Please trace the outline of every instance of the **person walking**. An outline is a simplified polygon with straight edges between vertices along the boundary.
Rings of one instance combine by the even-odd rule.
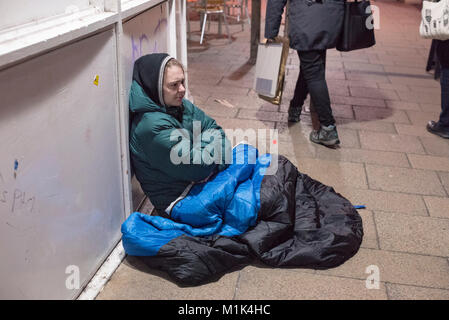
[[[288,32],[291,48],[297,51],[300,62],[300,70],[293,97],[289,104],[288,117],[289,122],[299,122],[302,106],[308,94],[310,94],[313,106],[312,115],[315,111],[320,124],[317,130],[312,130],[309,137],[312,142],[331,147],[340,144],[337,130],[331,107],[329,92],[325,78],[326,49],[335,48],[342,28],[344,15],[344,0],[290,0],[287,14],[288,20]],[[288,0],[268,0],[266,10],[265,37],[271,43],[278,34],[283,11]]]
[[[437,44],[436,50],[438,59],[441,65],[440,83],[441,87],[441,108],[442,110],[440,114],[438,122],[433,121],[429,121],[427,125],[427,129],[428,131],[441,137],[449,139],[449,40],[442,41],[440,40],[435,40]]]

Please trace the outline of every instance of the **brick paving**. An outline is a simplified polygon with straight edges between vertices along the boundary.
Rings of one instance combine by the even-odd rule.
[[[214,21],[203,45],[199,45],[199,22],[192,19],[188,66],[189,86],[195,103],[225,128],[257,129],[262,128],[276,128],[279,135],[279,153],[285,155],[303,172],[333,187],[354,204],[365,204],[367,209],[359,211],[363,219],[365,234],[361,249],[355,256],[340,267],[323,271],[303,269],[275,269],[252,265],[227,274],[218,281],[194,288],[182,288],[167,279],[164,274],[148,269],[133,258],[127,257],[97,299],[449,299],[449,142],[427,132],[424,127],[429,119],[437,120],[440,109],[440,85],[425,69],[430,42],[419,37],[418,30],[420,11],[418,7],[389,0],[371,2],[380,9],[380,29],[376,31],[376,47],[348,53],[329,50],[326,71],[331,98],[341,140],[341,148],[334,150],[310,143],[308,138],[312,125],[307,113],[303,113],[301,122],[292,125],[287,123],[287,110],[298,73],[298,56],[292,49],[287,62],[286,85],[281,106],[276,106],[259,99],[252,89],[255,68],[246,64],[249,57],[249,26],[243,32],[240,25],[231,25],[233,40],[229,45],[225,38],[214,35],[217,29]],[[373,265],[379,268],[380,284],[378,289],[366,289],[367,268]],[[219,103],[216,99],[227,100],[231,108]]]

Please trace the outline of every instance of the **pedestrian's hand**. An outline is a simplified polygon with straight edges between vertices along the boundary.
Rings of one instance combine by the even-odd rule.
[[[265,44],[266,45],[270,44],[271,43],[275,43],[275,39],[271,38],[267,38]]]

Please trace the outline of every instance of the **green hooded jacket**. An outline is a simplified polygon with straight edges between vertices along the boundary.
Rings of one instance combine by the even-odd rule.
[[[163,81],[156,80],[155,74],[162,77],[166,62],[171,58],[167,55],[161,54],[151,54],[138,59],[135,64],[132,84],[129,99],[129,103],[132,119],[130,126],[130,153],[133,168],[143,190],[158,211],[162,211],[178,198],[190,183],[202,181],[214,173],[225,169],[232,156],[231,145],[222,129],[216,122],[188,100],[184,99],[181,107],[164,106],[161,93],[162,88],[154,88]],[[148,72],[154,73],[148,78]],[[153,92],[159,92],[158,97]],[[147,69],[151,66],[152,70]],[[152,100],[149,95],[153,96]]]

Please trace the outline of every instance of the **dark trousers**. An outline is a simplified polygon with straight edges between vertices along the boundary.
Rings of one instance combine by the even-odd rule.
[[[319,51],[297,51],[300,61],[300,71],[295,89],[294,96],[290,103],[294,107],[302,107],[303,104],[308,94],[310,94],[313,105],[322,126],[327,126],[335,124],[335,120],[332,114],[332,112],[327,84],[325,78],[325,72],[326,50],[321,50]]]
[[[155,208],[155,210],[152,214],[152,215],[170,219],[170,217],[165,211],[165,209],[159,208]]]
[[[444,41],[437,41],[437,55],[441,65],[441,73],[440,77],[441,91],[441,105],[442,109],[439,120],[439,123],[444,126],[449,128],[449,40]]]

